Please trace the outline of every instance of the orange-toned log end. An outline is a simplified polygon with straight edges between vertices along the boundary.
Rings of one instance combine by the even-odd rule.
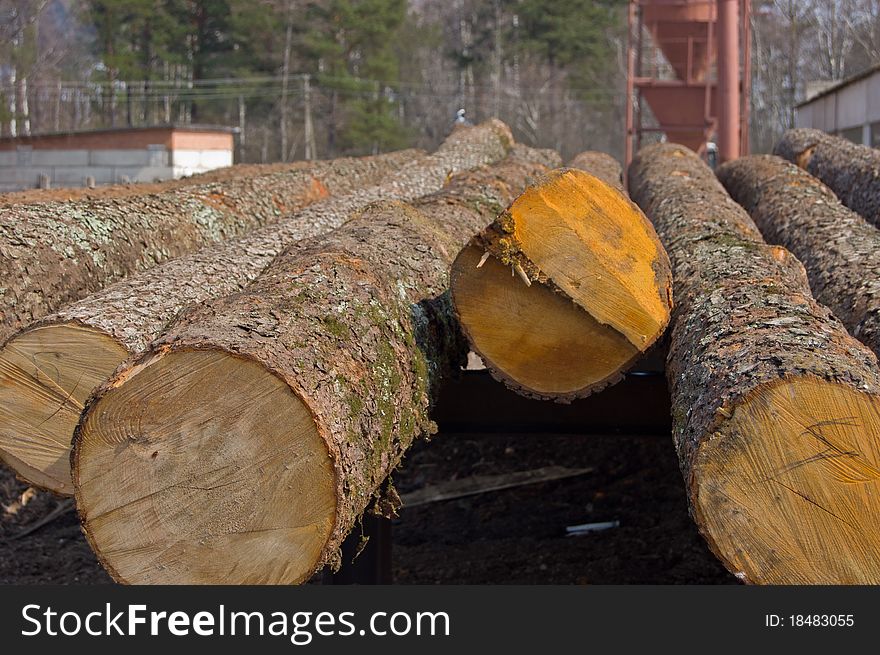
[[[760,584],[880,584],[880,533],[876,518],[880,512],[880,397],[851,387],[812,376],[796,376],[758,386],[736,404],[719,411],[717,428],[701,442],[689,476],[695,519],[716,555],[742,580]]]
[[[75,435],[72,462],[76,501],[84,532],[100,561],[117,581],[135,584],[296,584],[307,580],[318,568],[336,518],[336,477],[329,450],[306,403],[280,377],[257,362],[222,350],[179,349],[152,352],[145,360],[118,373],[90,402]]]
[[[0,458],[28,483],[64,495],[73,495],[73,487],[70,472],[70,449],[72,437],[85,402],[92,391],[107,379],[128,354],[127,350],[110,336],[98,330],[74,323],[49,323],[24,331],[10,339],[0,351]]]
[[[565,402],[588,395],[618,380],[637,358],[661,337],[668,324],[672,305],[670,262],[653,229],[639,209],[618,190],[583,171],[560,168],[527,189],[488,227],[462,250],[451,267],[451,289],[457,315],[474,351],[478,353],[495,377],[523,395]]]

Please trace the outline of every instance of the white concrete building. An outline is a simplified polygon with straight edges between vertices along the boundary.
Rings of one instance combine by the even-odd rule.
[[[880,64],[826,88],[796,106],[796,127],[811,127],[844,137],[854,142],[880,148]]]
[[[163,126],[144,128],[128,128],[4,138],[0,139],[0,192],[42,187],[73,187],[132,182],[151,182],[183,177],[233,164],[234,128],[207,126]]]

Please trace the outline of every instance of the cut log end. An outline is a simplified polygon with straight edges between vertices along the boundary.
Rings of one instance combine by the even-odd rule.
[[[282,379],[258,363],[222,350],[161,350],[125,373],[124,382],[116,378],[102,391],[78,430],[73,460],[77,505],[86,535],[100,560],[117,581],[132,583],[165,583],[288,584],[304,582],[317,569],[333,527],[336,507],[336,480],[328,448],[309,409]],[[266,454],[256,460],[253,453]]]
[[[104,381],[127,356],[127,351],[109,336],[97,330],[76,324],[64,323],[37,327],[23,332],[9,340],[0,353],[0,458],[27,482],[62,495],[73,495],[69,456],[72,436],[85,402],[91,392]]]
[[[576,303],[600,321],[618,330],[639,347],[662,331],[669,319],[668,298],[662,285],[669,280],[658,280],[657,266],[662,249],[652,229],[638,208],[615,189],[585,172],[569,169],[553,171],[546,183],[528,188],[508,209],[513,225],[512,234],[522,253]]]
[[[452,287],[460,320],[475,351],[493,364],[491,371],[502,381],[526,395],[549,396],[583,395],[585,390],[595,390],[615,380],[623,362],[634,360],[641,352],[616,330],[597,321],[567,298],[540,284],[525,285],[519,278],[511,278],[511,268],[492,256],[477,270],[482,254],[479,248],[470,245],[460,253],[453,270]]]
[[[721,422],[715,435],[701,446],[690,477],[695,497],[694,508],[697,520],[716,554],[746,581],[787,584],[880,584],[880,534],[874,527],[880,504],[880,397],[819,378],[806,376],[785,379],[760,386],[734,408],[718,412]]]
[[[459,255],[452,268],[452,295],[463,329],[494,374],[520,393],[564,401],[585,396],[620,378],[623,371],[661,336],[669,320],[671,307],[671,278],[668,258],[646,217],[621,192],[589,174],[575,169],[558,169],[527,190]],[[477,265],[485,249],[494,255],[484,266]],[[524,285],[523,274],[533,282]]]

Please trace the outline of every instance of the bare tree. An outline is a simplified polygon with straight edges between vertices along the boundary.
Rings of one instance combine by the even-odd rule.
[[[10,114],[7,119],[6,131],[13,136],[19,134],[28,135],[31,131],[31,121],[28,97],[28,80],[38,67],[37,28],[39,19],[50,0],[0,0],[0,60],[7,61],[7,100]]]
[[[840,80],[845,76],[848,60],[856,40],[854,27],[851,18],[856,12],[857,0],[811,0],[806,3],[812,30],[815,37],[814,55],[818,63],[821,79]]]
[[[863,68],[880,63],[880,0],[856,0],[852,11],[844,16],[858,50],[857,57],[853,57],[853,62],[857,68]]]

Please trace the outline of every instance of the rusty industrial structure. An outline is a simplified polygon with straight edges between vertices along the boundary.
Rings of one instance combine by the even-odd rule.
[[[629,26],[625,155],[627,166],[647,133],[661,133],[669,141],[683,144],[704,156],[714,149],[710,144],[716,143],[719,161],[726,161],[748,153],[748,116],[750,85],[750,0],[631,0],[629,6]]]

